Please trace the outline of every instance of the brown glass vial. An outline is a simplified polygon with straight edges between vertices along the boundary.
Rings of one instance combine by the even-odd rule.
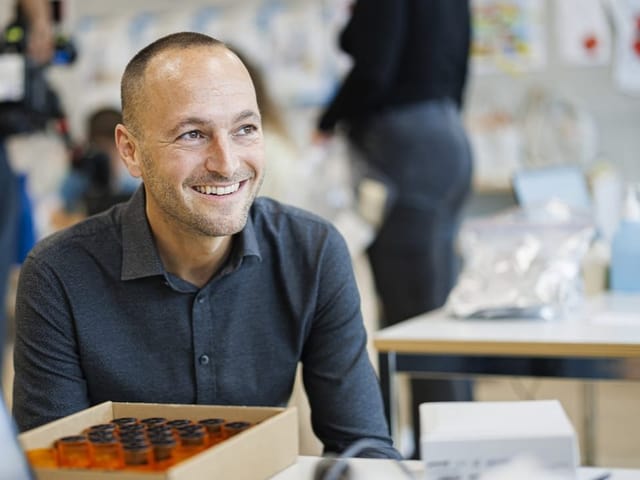
[[[139,434],[145,435],[147,431],[147,427],[139,422],[135,424],[125,424],[119,427],[118,434],[121,437],[128,435]]]
[[[112,420],[111,423],[117,426],[119,431],[122,427],[133,425],[134,425],[139,423],[137,418],[133,417],[120,417]]]
[[[33,468],[55,468],[59,467],[57,449],[55,448],[42,448],[38,449],[31,449],[26,451],[26,456],[29,463]]]
[[[178,446],[176,450],[176,460],[183,460],[204,451],[208,447],[207,442],[207,438],[203,431],[183,430],[179,432],[179,437]]]
[[[171,428],[175,429],[189,425],[193,424],[192,420],[186,419],[173,419],[175,420],[170,420],[165,424]]]
[[[209,446],[214,445],[220,442],[224,439],[223,435],[222,426],[226,421],[222,418],[207,418],[199,421],[198,424],[203,426],[207,429],[208,435],[208,442]]]
[[[129,469],[145,471],[149,471],[154,469],[153,450],[149,442],[134,442],[132,443],[123,443],[123,449],[124,465],[126,469]]]
[[[100,436],[96,436],[90,437],[90,464],[92,468],[111,470],[123,469],[124,465],[123,447],[119,440],[114,436],[109,437],[104,435]]]
[[[77,435],[73,436],[68,436],[58,439],[56,443],[57,447],[59,465],[62,467],[77,468],[88,468],[90,465],[90,460],[89,443],[87,437],[83,435]]]
[[[167,419],[163,417],[148,417],[150,418],[145,418],[139,421],[143,425],[144,425],[148,428],[164,425],[167,423]]]
[[[175,464],[177,460],[177,450],[178,444],[173,436],[159,436],[150,439],[154,457],[154,466],[155,470],[165,470]]]
[[[235,421],[233,422],[228,422],[223,424],[222,428],[223,432],[223,436],[226,438],[233,436],[250,427],[251,423],[244,421]]]
[[[117,425],[113,423],[107,423],[105,424],[99,424],[93,425],[85,429],[84,433],[88,435],[91,434],[114,434],[117,430]]]

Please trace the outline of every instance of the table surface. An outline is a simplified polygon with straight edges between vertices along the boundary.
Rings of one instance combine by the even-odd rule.
[[[451,317],[442,309],[410,319],[374,333],[373,341],[378,352],[490,355],[540,356],[551,355],[558,357],[599,357],[640,358],[640,295],[607,294],[588,300],[582,309],[570,318],[558,320],[528,319],[460,319]]]
[[[388,460],[350,459],[349,461],[354,480],[364,479],[369,480],[377,480],[406,479],[407,477],[393,460]],[[272,480],[299,480],[312,479],[315,467],[320,458],[300,456],[296,463],[273,477]],[[622,469],[580,468],[578,474],[578,480],[593,480],[599,478],[606,473],[612,474],[606,480],[640,480],[640,470]],[[422,479],[424,469],[421,461],[404,461],[403,463],[416,479]]]

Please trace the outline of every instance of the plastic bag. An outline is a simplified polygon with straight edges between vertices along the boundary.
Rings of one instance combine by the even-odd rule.
[[[459,245],[463,259],[463,268],[457,283],[448,298],[445,308],[450,314],[459,317],[484,318],[563,318],[569,311],[581,306],[584,298],[581,264],[596,231],[590,216],[572,209],[564,203],[553,201],[542,205],[525,209],[517,208],[491,217],[468,220],[462,227],[459,237]]]

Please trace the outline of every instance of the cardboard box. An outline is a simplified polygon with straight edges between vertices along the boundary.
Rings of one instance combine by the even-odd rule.
[[[576,478],[576,470],[579,464],[579,454],[575,431],[561,405],[556,399],[536,401],[489,402],[439,402],[420,404],[421,446],[421,457],[425,465],[427,480],[435,480],[455,478],[477,478],[483,473],[497,466],[509,463],[515,458],[526,456],[535,458],[544,469],[567,478]]]
[[[258,424],[164,471],[139,473],[125,470],[110,471],[88,470],[76,470],[64,468],[52,469],[36,469],[37,480],[191,480],[221,478],[237,480],[255,480],[268,478],[295,462],[298,455],[298,438],[297,415],[295,408],[244,407],[106,402],[23,433],[18,438],[24,450],[50,447],[57,438],[78,434],[84,429],[95,424],[104,423],[119,417],[164,417],[169,419],[186,418],[197,420],[214,417],[224,418],[228,421],[247,421]]]

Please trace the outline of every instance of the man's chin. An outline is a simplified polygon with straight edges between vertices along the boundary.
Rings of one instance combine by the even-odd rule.
[[[200,225],[199,231],[203,234],[208,236],[219,237],[234,235],[242,231],[246,225],[247,219],[247,214],[243,214],[242,216],[234,218],[220,218],[207,223],[206,225]]]

